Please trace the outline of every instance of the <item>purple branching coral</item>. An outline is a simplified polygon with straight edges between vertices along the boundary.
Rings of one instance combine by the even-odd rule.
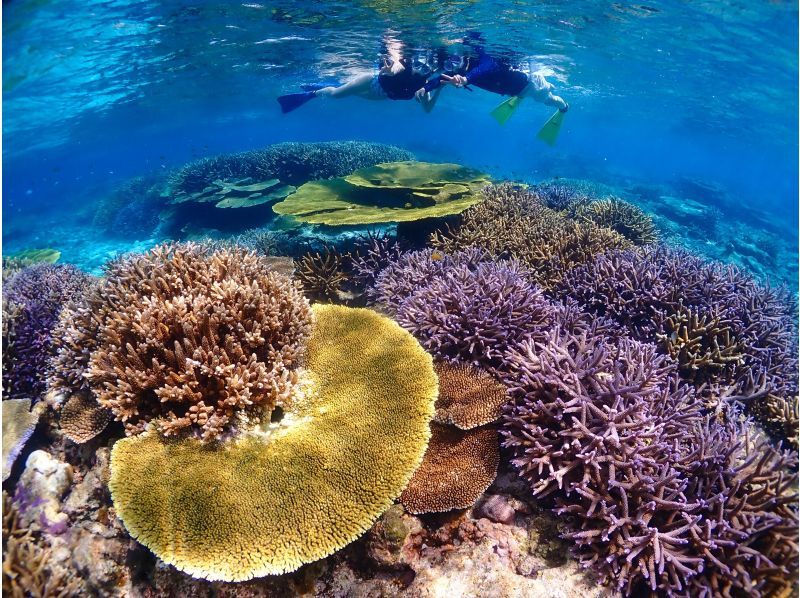
[[[374,283],[377,276],[381,271],[400,258],[402,254],[401,246],[396,239],[387,235],[369,232],[358,240],[351,252],[351,265],[353,281],[362,287],[369,287]]]
[[[702,395],[712,402],[719,402],[720,397],[734,397],[748,405],[759,420],[780,435],[796,443],[797,418],[791,416],[798,392],[797,314],[795,301],[786,290],[762,285],[735,267],[708,262],[683,251],[665,248],[649,248],[638,251],[628,250],[610,252],[570,271],[559,285],[557,292],[577,299],[588,312],[614,320],[637,339],[652,342],[661,341],[662,350],[680,358],[685,379],[696,384]]]
[[[473,267],[480,263],[490,259],[487,253],[479,249],[467,249],[450,255],[435,249],[423,249],[402,254],[378,274],[372,287],[367,289],[366,293],[369,299],[379,304],[391,314],[396,314],[400,304],[419,288],[423,287],[433,278],[455,266]]]
[[[421,283],[399,306],[396,313],[396,320],[414,335],[426,349],[442,359],[455,359],[491,369],[503,367],[503,351],[549,326],[554,316],[554,308],[537,287],[530,282],[524,268],[514,261],[476,263],[456,263]]]
[[[639,595],[643,590],[664,595],[706,596],[740,594],[768,595],[791,583],[797,569],[797,525],[796,496],[791,491],[796,479],[789,471],[797,465],[792,453],[779,453],[761,438],[751,436],[749,424],[730,416],[725,424],[705,414],[691,387],[678,383],[676,364],[668,357],[657,353],[655,346],[622,337],[613,343],[599,335],[566,333],[556,328],[542,341],[525,341],[507,353],[509,374],[505,377],[514,398],[506,407],[501,431],[515,467],[537,497],[549,497],[567,525],[566,537],[575,543],[575,553],[584,565],[594,567],[621,592]]]
[[[4,331],[7,336],[4,340],[3,387],[10,397],[30,398],[34,401],[42,395],[46,389],[45,371],[51,350],[51,333],[58,320],[60,312],[66,302],[79,299],[88,289],[94,278],[69,265],[36,264],[19,271],[5,284],[4,295],[9,321],[4,323]]]

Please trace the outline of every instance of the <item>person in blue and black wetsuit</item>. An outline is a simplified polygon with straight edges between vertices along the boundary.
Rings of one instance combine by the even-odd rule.
[[[418,100],[424,102],[444,84],[450,84],[456,87],[474,86],[494,93],[522,98],[530,97],[538,102],[558,108],[562,112],[566,112],[569,107],[566,101],[552,93],[553,87],[541,73],[533,73],[529,75],[522,71],[514,68],[508,61],[490,56],[485,50],[477,34],[470,34],[461,42],[473,49],[476,57],[466,57],[461,61],[451,58],[449,62],[450,68],[441,73],[430,78],[425,85],[418,89],[415,96]]]

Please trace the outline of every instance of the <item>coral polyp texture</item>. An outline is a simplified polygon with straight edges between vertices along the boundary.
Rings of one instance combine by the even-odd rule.
[[[432,422],[431,427],[432,434],[429,446],[422,463],[415,472],[408,485],[400,496],[401,503],[411,513],[441,512],[470,507],[494,481],[499,463],[499,438],[496,428],[481,428],[470,430],[462,430],[452,426],[443,426]]]
[[[579,220],[595,223],[599,226],[613,230],[629,240],[636,245],[643,245],[652,244],[658,241],[658,233],[652,218],[637,206],[614,197],[591,202],[580,207],[576,215]]]
[[[670,595],[770,595],[788,590],[797,573],[796,454],[780,452],[753,434],[749,422],[740,423],[732,412],[725,423],[706,415],[690,388],[677,383],[676,367],[667,356],[659,356],[654,346],[623,339],[611,344],[601,337],[567,334],[555,329],[546,343],[526,343],[507,355],[512,368],[508,378],[515,398],[505,413],[502,429],[505,447],[512,452],[512,462],[535,496],[554,499],[556,513],[565,516],[566,536],[574,542],[576,554],[584,565],[595,568],[610,584],[627,595],[650,591]]]
[[[142,432],[149,421],[157,419],[161,433],[168,436],[188,431],[209,442],[247,418],[268,418],[273,408],[289,404],[296,381],[295,373],[311,323],[310,307],[297,285],[286,276],[276,273],[254,253],[238,249],[207,250],[192,244],[159,246],[145,254],[129,256],[110,265],[103,283],[84,301],[63,312],[51,388],[68,396],[87,391],[101,407],[109,409],[117,420],[124,422],[128,435]]]
[[[684,376],[701,384],[700,392],[712,403],[731,398],[741,400],[762,424],[796,444],[796,420],[782,420],[782,413],[792,414],[791,404],[798,394],[798,337],[796,300],[785,290],[766,286],[734,267],[708,262],[683,251],[665,248],[644,248],[637,251],[617,251],[599,256],[593,261],[569,272],[555,292],[576,298],[589,313],[613,319],[637,339],[653,342],[660,341],[664,350],[676,356],[684,367]]]
[[[37,400],[46,390],[46,370],[52,343],[52,332],[56,325],[62,308],[66,303],[78,299],[87,292],[94,279],[73,266],[61,265],[38,264],[21,269],[6,282],[3,289],[4,309],[4,324],[3,386],[8,396]]]
[[[468,365],[459,363],[437,362],[435,367],[439,380],[439,397],[436,403],[436,412],[434,419],[437,423],[453,425],[461,429],[470,429],[496,421],[500,417],[502,405],[507,401],[506,387],[488,373]]]
[[[308,341],[301,393],[280,422],[229,441],[224,446],[204,445],[196,439],[170,440],[151,432],[117,442],[112,450],[110,487],[115,507],[129,532],[166,562],[199,578],[235,581],[291,571],[330,554],[357,538],[392,504],[419,465],[430,437],[429,426],[437,393],[437,381],[430,355],[396,323],[370,310],[316,304],[313,331]]]
[[[607,251],[629,247],[632,243],[617,232],[590,222],[579,223],[545,206],[538,194],[524,187],[508,184],[489,186],[484,189],[485,200],[464,212],[460,224],[443,232],[434,232],[431,237],[431,245],[446,252],[452,252],[471,247],[483,249],[494,258],[510,257],[519,261],[529,269],[534,281],[546,289],[552,287],[572,268],[592,260],[595,256]]]

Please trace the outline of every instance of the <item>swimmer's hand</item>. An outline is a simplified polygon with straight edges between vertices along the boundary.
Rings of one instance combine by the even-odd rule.
[[[468,81],[466,77],[462,75],[457,75],[449,76],[445,74],[441,74],[441,80],[446,83],[449,83],[457,87],[463,88],[467,85]]]

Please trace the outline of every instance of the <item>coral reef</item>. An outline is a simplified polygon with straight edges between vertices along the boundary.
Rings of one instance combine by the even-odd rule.
[[[446,511],[470,507],[495,480],[500,457],[498,432],[493,428],[482,428],[467,430],[432,423],[430,443],[421,464],[400,496],[400,501],[408,511],[414,514]]]
[[[21,270],[35,264],[52,264],[57,263],[61,256],[61,252],[55,249],[48,248],[46,249],[27,249],[12,255],[4,255],[2,261],[2,280],[5,281],[12,275]]]
[[[559,212],[564,212],[570,215],[575,215],[578,209],[592,201],[596,191],[583,181],[577,181],[561,179],[555,179],[534,185],[531,190],[538,196],[545,206]]]
[[[503,418],[504,445],[514,454],[511,460],[536,496],[550,496],[570,527],[565,536],[575,543],[576,554],[584,564],[595,568],[618,589],[629,595],[648,589],[671,595],[728,594],[769,595],[787,585],[796,576],[797,528],[796,496],[791,491],[797,477],[789,473],[797,459],[789,453],[781,453],[748,433],[749,423],[738,423],[732,413],[725,424],[704,415],[692,391],[677,384],[673,362],[656,354],[655,347],[622,338],[613,346],[600,337],[565,334],[555,329],[547,343],[525,343],[507,355],[512,367],[509,379],[516,397]]]
[[[509,346],[513,346],[551,323],[552,307],[535,285],[529,283],[527,271],[514,261],[479,263],[473,267],[467,264],[456,264],[443,270],[441,274],[427,277],[397,308],[396,320],[408,330],[430,351],[440,359],[454,359],[477,366],[492,369],[503,365],[503,351]]]
[[[402,247],[396,239],[385,234],[369,232],[356,241],[351,254],[351,264],[352,276],[357,285],[363,288],[371,287],[375,283],[375,279],[380,272],[399,259],[402,254]]]
[[[310,182],[300,186],[294,194],[272,207],[277,214],[291,217],[299,222],[336,226],[407,222],[458,214],[481,200],[480,190],[489,180],[477,171],[457,165],[406,161],[382,164],[357,171],[343,178]]]
[[[577,209],[576,217],[580,220],[594,223],[600,226],[613,230],[629,240],[635,245],[643,245],[652,244],[658,241],[658,233],[651,217],[644,212],[639,207],[615,197],[590,202]]]
[[[353,141],[337,142],[308,143],[294,142],[274,144],[263,149],[202,159],[188,164],[170,176],[170,186],[174,193],[189,193],[201,191],[216,179],[231,180],[249,177],[255,180],[279,179],[294,186],[313,180],[340,177],[359,169],[381,163],[413,159],[413,155],[397,147],[374,143]]]
[[[571,220],[565,215],[546,207],[537,194],[523,187],[507,184],[501,184],[484,188],[485,200],[462,213],[462,222],[454,229],[448,226],[447,232],[433,232],[430,241],[431,245],[448,253],[471,247],[481,248],[495,258],[509,257],[518,260],[528,268],[534,281],[544,288],[551,288],[571,269],[592,259],[597,255],[610,250],[629,247],[632,243],[618,233],[590,222],[580,223]]]
[[[792,412],[784,407],[798,395],[797,313],[795,301],[785,289],[775,289],[761,284],[735,267],[707,262],[684,251],[659,247],[610,252],[570,272],[556,290],[559,294],[575,297],[588,312],[614,320],[636,338],[654,343],[661,337],[663,349],[676,351],[680,359],[680,322],[688,310],[711,326],[718,317],[720,338],[708,338],[692,345],[703,357],[707,343],[710,358],[726,360],[725,367],[706,368],[702,371],[700,392],[711,404],[734,400],[745,403],[756,418],[782,436],[787,426],[775,419]],[[723,344],[719,355],[715,355],[714,342]],[[683,359],[690,358],[688,346]]]
[[[4,285],[3,296],[6,307],[4,315],[8,320],[4,322],[3,386],[6,396],[37,399],[47,390],[45,373],[51,349],[52,331],[57,323],[61,309],[68,302],[77,300],[87,291],[95,279],[72,266],[62,265],[37,264],[18,271]]]
[[[297,286],[288,278],[274,272],[256,254],[238,249],[206,250],[199,245],[162,245],[143,255],[130,256],[109,265],[106,280],[84,301],[64,311],[59,324],[51,387],[68,395],[88,390],[100,406],[110,409],[115,418],[125,423],[127,434],[140,433],[152,419],[158,419],[160,432],[167,436],[189,431],[198,433],[204,441],[211,441],[249,417],[256,420],[289,403],[295,384],[295,369],[310,328],[311,309]]]
[[[186,203],[209,203],[220,209],[237,209],[253,207],[283,199],[296,190],[294,186],[282,184],[278,179],[255,181],[249,178],[232,181],[215,180],[201,191],[192,193],[182,193],[174,196],[169,202],[174,205]]]
[[[92,397],[80,392],[71,396],[64,402],[59,411],[58,423],[61,430],[68,439],[80,444],[87,442],[102,432],[113,419],[113,414],[110,410],[102,406]]]
[[[501,408],[507,400],[506,388],[488,373],[462,363],[436,362],[435,368],[439,381],[439,396],[437,400],[434,421],[441,424],[453,425],[463,430],[467,430],[496,421],[501,416]]]
[[[263,434],[253,433],[223,447],[203,445],[193,438],[172,443],[151,432],[117,442],[112,451],[110,487],[116,509],[131,534],[166,562],[204,579],[240,580],[295,570],[303,564],[325,557],[362,535],[399,494],[420,462],[430,437],[428,428],[438,388],[431,358],[398,324],[369,310],[317,304],[314,308],[315,322],[306,355],[305,391],[279,422]]]
[[[3,482],[7,479],[17,458],[35,429],[43,410],[43,403],[39,403],[31,409],[31,399],[8,399],[1,402],[2,408],[2,476]]]
[[[159,212],[166,202],[166,198],[162,195],[165,183],[164,176],[159,173],[153,175],[133,177],[117,186],[109,195],[98,202],[92,224],[107,233],[124,238],[146,238],[152,235],[159,223]]]
[[[349,279],[346,271],[349,261],[349,256],[343,254],[334,248],[327,247],[320,251],[309,251],[296,261],[296,270],[295,277],[300,283],[306,295],[311,299],[318,301],[335,302],[341,300],[345,285]]]
[[[731,325],[723,320],[717,315],[708,315],[698,316],[697,311],[681,306],[677,312],[664,320],[664,332],[656,335],[664,351],[678,362],[682,376],[697,385],[710,380],[731,381],[737,365],[744,361],[740,346],[731,335]]]

